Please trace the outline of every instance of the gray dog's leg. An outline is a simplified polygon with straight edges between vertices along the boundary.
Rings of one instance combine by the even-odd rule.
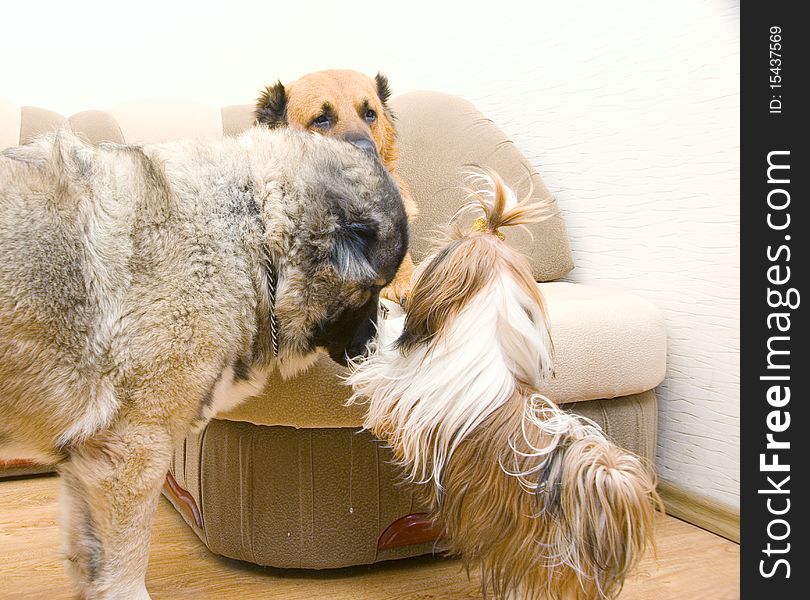
[[[81,482],[73,473],[69,463],[61,465],[60,470],[62,489],[60,501],[62,529],[64,535],[63,546],[63,551],[68,572],[72,579],[77,582],[93,581],[97,576],[101,558],[101,545],[95,533],[95,528],[86,499],[86,492]]]
[[[172,443],[168,434],[157,426],[119,422],[104,434],[76,447],[62,471],[65,487],[64,511],[66,536],[65,547],[68,570],[87,599],[148,599],[145,582],[150,537],[159,492],[167,470]]]

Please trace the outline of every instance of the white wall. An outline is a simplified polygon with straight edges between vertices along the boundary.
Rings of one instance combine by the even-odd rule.
[[[659,390],[661,412],[658,460],[661,476],[716,499],[738,506],[739,470],[739,172],[739,9],[734,2],[719,0],[681,0],[677,2],[479,2],[363,2],[348,10],[345,2],[252,3],[236,0],[208,9],[200,3],[157,2],[119,3],[106,2],[41,2],[3,6],[0,24],[0,96],[19,104],[40,105],[66,114],[125,101],[155,98],[192,100],[219,105],[252,102],[260,86],[276,79],[289,80],[309,71],[335,67],[387,72],[396,91],[428,87],[458,94],[472,100],[514,139],[556,193],[570,229],[577,267],[569,279],[610,283],[633,291],[655,302],[666,315],[670,339],[668,377]]]

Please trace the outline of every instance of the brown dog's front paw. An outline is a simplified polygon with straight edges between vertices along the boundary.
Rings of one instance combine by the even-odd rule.
[[[415,267],[409,252],[405,257],[397,272],[393,281],[386,287],[381,290],[380,295],[381,297],[404,306],[408,305],[407,304],[411,289],[411,280]]]
[[[396,280],[394,280],[390,285],[382,289],[380,293],[381,297],[404,306],[406,306],[410,290],[410,286]]]

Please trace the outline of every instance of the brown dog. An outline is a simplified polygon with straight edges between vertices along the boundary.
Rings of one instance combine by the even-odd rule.
[[[398,155],[394,117],[387,103],[391,93],[387,78],[379,73],[373,78],[351,70],[329,70],[309,74],[285,86],[280,81],[265,88],[258,100],[255,113],[256,121],[271,128],[284,127],[307,130],[344,139],[364,150],[376,152],[399,187],[409,221],[415,217],[418,210],[405,184],[396,171]],[[381,291],[381,296],[403,305],[407,298],[414,266],[411,256],[407,253],[392,283]]]

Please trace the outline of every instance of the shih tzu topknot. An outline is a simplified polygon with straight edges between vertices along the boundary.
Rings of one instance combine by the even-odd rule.
[[[537,392],[539,381],[552,373],[552,347],[543,299],[526,259],[504,242],[502,229],[538,221],[549,216],[548,205],[520,201],[496,173],[483,170],[472,182],[483,189],[471,192],[473,203],[465,208],[484,213],[469,232],[455,227],[415,272],[410,301],[401,331],[382,322],[377,343],[348,379],[355,392],[351,402],[369,402],[364,426],[390,445],[409,482],[416,485],[430,508],[448,552],[462,555],[468,567],[481,568],[483,595],[504,598],[594,599],[615,597],[652,537],[657,496],[654,477],[641,460],[609,442],[597,424],[564,411]]]

